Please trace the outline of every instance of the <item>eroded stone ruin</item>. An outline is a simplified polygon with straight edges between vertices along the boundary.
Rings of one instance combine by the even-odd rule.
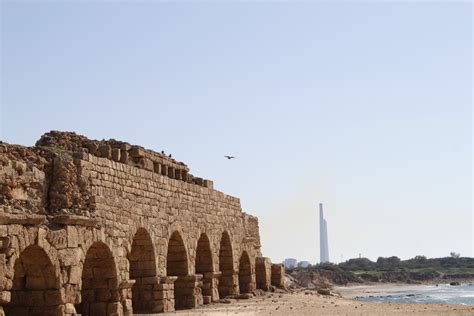
[[[269,259],[262,257],[257,218],[242,212],[239,199],[214,190],[212,181],[193,176],[186,165],[163,154],[115,140],[97,141],[73,133],[52,131],[42,136],[33,148],[0,143],[0,315],[132,315],[133,311],[162,312],[195,307],[225,297],[283,286],[283,270],[280,264],[272,265]]]

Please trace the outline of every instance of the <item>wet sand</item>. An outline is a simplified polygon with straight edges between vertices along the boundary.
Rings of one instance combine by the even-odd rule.
[[[301,292],[281,294],[273,293],[269,293],[265,296],[261,296],[246,300],[234,300],[233,298],[231,303],[214,303],[191,310],[184,310],[171,313],[159,314],[147,314],[150,315],[188,315],[192,316],[201,315],[221,316],[240,315],[244,316],[259,315],[299,315],[303,316],[318,315],[410,315],[474,315],[474,306],[442,305],[398,304],[381,304],[360,302],[344,298],[340,298],[324,296],[319,295],[313,292],[305,292],[313,294],[309,295]]]
[[[434,286],[432,285],[424,284],[414,285],[399,283],[401,284],[393,283],[374,283],[376,284],[353,285],[347,286],[343,286],[335,287],[334,290],[340,293],[343,297],[348,298],[352,298],[360,296],[379,296],[391,294],[395,292],[408,292],[414,289],[422,289]]]

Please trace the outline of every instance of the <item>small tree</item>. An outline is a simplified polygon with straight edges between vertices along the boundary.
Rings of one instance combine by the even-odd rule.
[[[452,252],[450,252],[450,256],[453,258],[460,258],[460,253]]]
[[[378,268],[381,269],[382,269],[386,268],[387,264],[387,259],[383,257],[378,257],[378,258],[376,262]]]
[[[387,259],[388,263],[389,263],[391,268],[395,268],[399,267],[401,262],[400,258],[399,258],[396,256],[392,256],[388,258]]]

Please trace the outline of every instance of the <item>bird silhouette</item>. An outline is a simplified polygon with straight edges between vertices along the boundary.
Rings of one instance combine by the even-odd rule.
[[[230,160],[231,159],[235,158],[237,157],[231,156],[223,156],[226,158]]]

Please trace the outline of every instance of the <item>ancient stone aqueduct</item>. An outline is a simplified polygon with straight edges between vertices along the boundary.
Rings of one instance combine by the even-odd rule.
[[[272,264],[268,258],[261,257],[260,242],[257,218],[242,212],[239,199],[214,190],[212,181],[192,176],[187,165],[162,154],[115,140],[94,141],[73,133],[52,131],[42,136],[34,148],[0,143],[0,315],[131,315],[133,311],[162,312],[195,307],[225,297],[283,286],[284,272],[280,264]]]

